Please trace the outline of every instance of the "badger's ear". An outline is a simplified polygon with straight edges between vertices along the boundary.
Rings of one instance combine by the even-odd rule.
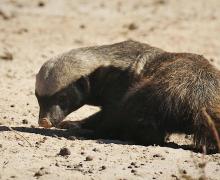
[[[82,76],[77,82],[77,87],[81,90],[79,91],[86,95],[88,95],[90,92],[90,85],[89,78],[86,76]]]

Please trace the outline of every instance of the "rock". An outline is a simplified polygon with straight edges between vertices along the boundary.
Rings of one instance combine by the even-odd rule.
[[[138,27],[135,23],[131,23],[128,25],[128,29],[132,31],[137,29]]]
[[[34,125],[29,126],[32,128],[36,128],[36,126]]]
[[[41,167],[39,171],[37,171],[34,175],[34,177],[38,177],[42,176],[46,174],[50,174],[49,173],[44,167]]]
[[[39,1],[38,3],[38,7],[44,7],[45,5],[46,4],[42,1]]]
[[[22,124],[28,124],[28,120],[27,119],[23,119],[22,122]]]
[[[0,9],[0,17],[1,17],[5,20],[9,20],[14,17],[15,17],[15,14],[9,11],[6,11],[2,9]]]
[[[88,173],[92,174],[94,172],[90,169],[89,168]]]
[[[13,54],[7,51],[4,51],[4,52],[0,54],[0,59],[6,60],[9,61],[13,60]]]
[[[131,173],[137,173],[137,171],[133,169],[132,168]]]
[[[58,155],[63,156],[68,156],[72,153],[71,152],[68,148],[64,147],[62,148],[61,148],[59,153],[58,154]]]
[[[159,154],[154,154],[153,156],[154,158],[157,157],[163,157]]]
[[[136,162],[131,162],[132,167],[133,166],[136,166]]]
[[[58,162],[57,163],[56,161],[55,166],[59,167],[60,166]]]
[[[91,156],[87,156],[85,160],[86,161],[92,161],[94,158]]]
[[[26,28],[22,28],[18,30],[17,29],[16,33],[19,34],[27,33],[28,31],[28,29]]]
[[[103,167],[102,165],[100,170],[105,170],[107,168],[104,164]]]
[[[93,148],[92,151],[96,152],[100,152],[101,151],[97,148]]]
[[[81,29],[85,29],[86,26],[83,24],[81,24],[80,27]]]

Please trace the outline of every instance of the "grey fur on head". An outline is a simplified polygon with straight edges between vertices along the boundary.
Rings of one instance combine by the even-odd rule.
[[[50,96],[54,94],[64,88],[68,86],[71,82],[75,81],[81,77],[81,76],[86,75],[90,73],[97,68],[98,65],[102,65],[104,66],[110,64],[106,61],[99,64],[95,63],[92,61],[94,54],[93,54],[85,49],[80,50],[79,48],[78,51],[74,50],[72,50],[68,52],[53,58],[48,61],[44,63],[37,75],[36,78],[36,82],[35,87],[36,93],[40,96]]]

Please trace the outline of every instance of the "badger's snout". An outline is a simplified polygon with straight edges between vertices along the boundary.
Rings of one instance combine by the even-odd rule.
[[[41,106],[40,109],[39,118],[38,122],[39,126],[46,128],[57,127],[62,120],[63,122],[63,120],[66,116],[65,112],[61,109],[59,105],[54,105],[50,107],[45,108],[47,107]]]

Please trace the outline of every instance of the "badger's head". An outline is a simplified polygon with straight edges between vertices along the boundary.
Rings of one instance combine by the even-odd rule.
[[[90,85],[88,77],[86,75],[88,69],[84,67],[77,62],[73,60],[67,56],[62,56],[48,61],[42,66],[39,72],[36,77],[36,81],[35,92],[40,107],[39,116],[39,125],[46,128],[49,128],[53,126],[57,126],[67,115],[80,107],[85,104],[86,100],[89,95],[90,91]]]

